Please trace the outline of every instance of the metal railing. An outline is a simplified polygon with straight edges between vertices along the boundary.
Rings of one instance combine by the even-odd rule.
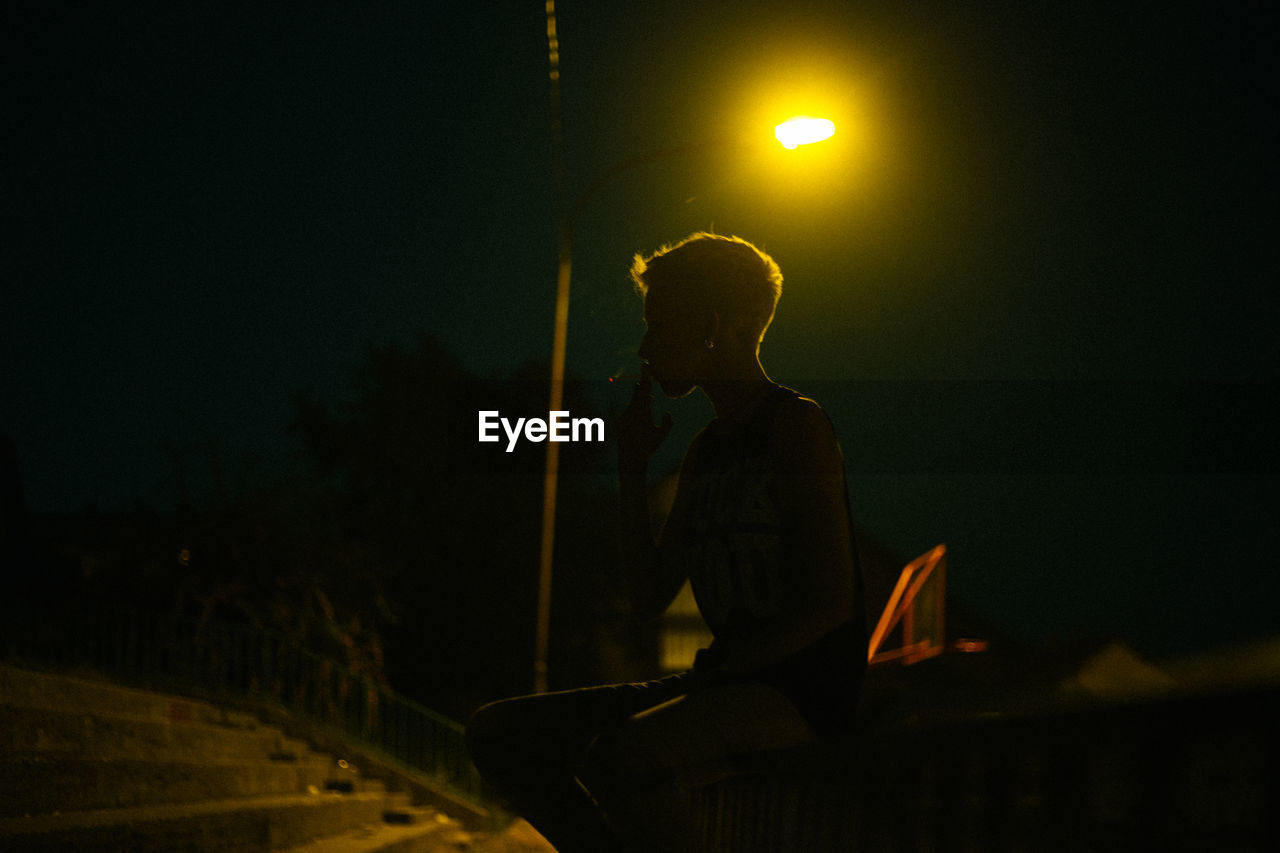
[[[152,612],[104,604],[35,605],[12,598],[1,606],[0,655],[21,662],[67,667],[84,667],[133,683],[173,691],[242,698],[257,706],[276,707],[335,732],[382,758],[427,778],[432,784],[483,808],[480,778],[467,756],[462,725],[332,660],[304,648],[281,634],[226,622],[199,623]]]

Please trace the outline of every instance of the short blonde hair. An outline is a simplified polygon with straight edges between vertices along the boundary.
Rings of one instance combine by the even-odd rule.
[[[781,294],[783,277],[778,264],[767,254],[743,238],[698,232],[678,242],[666,245],[647,257],[637,254],[629,271],[638,292],[645,296],[652,290],[677,296],[691,297],[700,305],[717,312],[723,317],[733,317],[745,321],[745,327],[756,335],[754,343],[759,344],[772,320]]]

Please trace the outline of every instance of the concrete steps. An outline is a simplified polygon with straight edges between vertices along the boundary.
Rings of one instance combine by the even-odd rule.
[[[458,824],[432,810],[412,808],[408,794],[388,792],[381,781],[365,778],[346,762],[315,751],[252,716],[181,697],[121,687],[95,679],[46,674],[0,665],[0,849],[31,851],[273,851],[293,850],[299,853],[428,853],[465,848]]]
[[[0,767],[0,789],[9,792],[0,802],[0,816],[9,817],[41,813],[54,809],[66,811],[184,803],[324,790],[327,783],[327,768],[319,763],[296,764],[245,760],[234,762],[167,761],[152,759],[106,759],[20,754],[7,757]],[[55,802],[48,797],[51,791],[60,792]]]
[[[280,732],[262,728],[255,721],[253,727],[115,714],[94,708],[90,714],[77,709],[0,706],[0,754],[34,751],[44,754],[66,754],[89,755],[105,759],[125,757],[162,760],[232,760],[270,755],[300,755],[307,752],[307,744],[284,737]]]
[[[407,809],[402,817],[405,822],[384,822],[380,824],[371,824],[316,840],[288,849],[285,853],[436,853],[464,851],[477,851],[473,844],[482,837],[462,829],[455,821],[431,808]]]

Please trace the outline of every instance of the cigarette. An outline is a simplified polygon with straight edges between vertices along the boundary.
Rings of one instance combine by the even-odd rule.
[[[618,374],[620,375],[611,376],[608,381],[611,383],[637,382],[642,378],[640,374]]]

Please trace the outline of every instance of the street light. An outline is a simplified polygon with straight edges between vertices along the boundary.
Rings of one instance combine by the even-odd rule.
[[[805,116],[796,116],[785,121],[775,127],[774,136],[785,149],[792,150],[801,145],[811,144],[830,138],[835,132],[834,123],[828,119]]]
[[[560,411],[562,405],[573,235],[576,222],[588,203],[604,185],[620,174],[653,161],[704,151],[738,148],[750,144],[747,140],[731,137],[719,137],[696,143],[659,149],[621,161],[600,173],[561,215],[558,230],[557,292],[551,368],[549,412]],[[558,475],[559,442],[547,441],[545,469],[535,656],[534,693],[544,693],[547,689],[551,587]],[[775,126],[775,137],[787,149],[828,139],[834,132],[834,124],[828,119],[798,116]]]

